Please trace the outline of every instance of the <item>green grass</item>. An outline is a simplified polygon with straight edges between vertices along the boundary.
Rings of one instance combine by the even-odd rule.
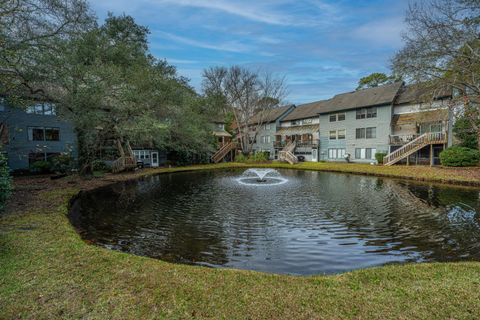
[[[0,319],[28,318],[33,319],[77,318],[88,319],[146,319],[157,318],[182,319],[186,318],[271,319],[349,319],[480,319],[480,262],[394,265],[357,271],[331,276],[294,277],[236,270],[225,270],[173,264],[108,250],[84,243],[71,226],[66,216],[68,200],[80,190],[76,187],[42,191],[27,206],[0,218]],[[154,172],[167,172],[245,166],[220,164],[215,166],[199,166],[187,168],[152,170],[136,174],[137,176]],[[338,171],[339,167],[326,164],[316,164],[313,168]],[[301,164],[298,168],[309,169],[313,165]],[[358,170],[351,166],[343,170]],[[289,167],[276,163],[275,167]],[[125,180],[132,175],[124,175]],[[380,171],[384,174],[391,171]]]

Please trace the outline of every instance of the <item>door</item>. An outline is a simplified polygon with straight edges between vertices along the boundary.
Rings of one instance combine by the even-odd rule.
[[[158,167],[159,165],[159,161],[158,152],[154,151],[152,151],[151,154],[151,166],[154,167]]]
[[[318,152],[318,149],[312,149],[312,162],[317,162],[318,160],[317,156]]]

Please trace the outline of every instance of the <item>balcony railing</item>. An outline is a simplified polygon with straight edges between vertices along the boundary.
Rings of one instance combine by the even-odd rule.
[[[389,138],[389,144],[392,145],[404,145],[414,140],[418,137],[419,137],[419,134],[412,134],[408,135],[390,135]]]
[[[310,147],[308,148],[317,147],[319,144],[319,140],[317,139],[313,139],[315,140],[306,140],[304,141],[300,140],[296,140],[296,148],[301,148]],[[283,148],[290,142],[288,141],[274,141],[274,147],[277,148]]]

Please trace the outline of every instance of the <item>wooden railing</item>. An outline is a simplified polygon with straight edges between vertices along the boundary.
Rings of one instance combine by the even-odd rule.
[[[236,142],[232,141],[232,142],[225,144],[211,157],[212,162],[217,163],[224,159],[227,154],[233,150],[235,150],[237,145],[236,146]]]
[[[135,168],[137,164],[136,162],[136,158],[134,157],[121,157],[119,158],[113,162],[111,168],[112,168],[112,172],[115,173],[121,172],[127,169],[131,169]]]
[[[288,151],[283,151],[283,150],[279,152],[279,160],[281,161],[285,161],[291,164],[295,164],[298,163],[298,159],[292,152]]]
[[[414,140],[419,137],[419,134],[412,134],[408,135],[390,135],[389,138],[389,144],[392,145],[403,145],[408,143]]]
[[[280,151],[279,152],[279,160],[281,161],[285,161],[291,164],[293,164],[298,163],[298,159],[293,153],[296,147],[296,143],[293,141],[294,142],[290,142]]]
[[[303,140],[297,140],[295,141],[296,145],[296,147],[317,147],[319,144],[319,140],[317,139],[313,139],[315,140],[307,140],[301,141]],[[277,148],[283,148],[291,142],[283,141],[274,141],[274,147]]]
[[[415,152],[428,145],[435,144],[441,144],[447,142],[447,134],[444,132],[429,132],[419,136],[415,139],[406,144],[400,148],[396,150],[384,157],[383,162],[386,166],[392,165],[405,158]]]

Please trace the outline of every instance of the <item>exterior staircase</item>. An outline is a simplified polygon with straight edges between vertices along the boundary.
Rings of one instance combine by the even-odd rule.
[[[220,149],[213,154],[211,158],[212,162],[217,163],[223,160],[227,154],[233,150],[236,150],[237,146],[236,142],[233,141],[223,145]]]
[[[279,152],[279,160],[281,161],[285,161],[291,164],[295,164],[298,163],[298,159],[293,153],[296,147],[296,143],[294,142],[290,142],[280,151]]]
[[[112,163],[111,168],[113,173],[123,172],[122,171],[134,169],[137,165],[135,157],[120,157]]]
[[[404,145],[400,148],[392,152],[383,158],[383,164],[386,166],[390,166],[407,157],[426,146],[436,144],[443,144],[447,142],[447,134],[444,132],[428,132],[419,136],[415,139]]]

